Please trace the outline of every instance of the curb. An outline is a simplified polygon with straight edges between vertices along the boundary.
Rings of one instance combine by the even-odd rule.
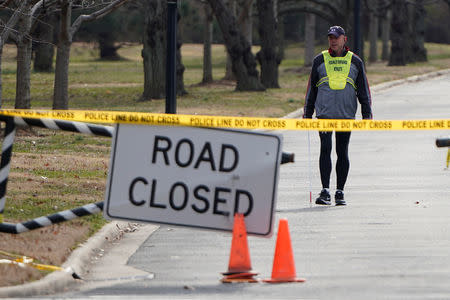
[[[84,243],[74,250],[62,267],[78,274],[82,275],[86,273],[90,264],[91,257],[96,254],[97,249],[105,248],[104,246],[111,241],[121,236],[124,232],[119,228],[124,224],[128,224],[128,222],[117,221],[113,221],[103,226],[96,234],[91,237]],[[21,297],[38,296],[64,292],[68,290],[80,282],[73,278],[70,272],[56,271],[37,281],[20,285],[8,287],[0,287],[0,298],[13,297]],[[450,69],[446,69],[419,75],[412,76],[407,78],[384,83],[376,85],[371,88],[372,92],[377,93],[402,84],[411,82],[415,82],[440,76],[450,74]],[[283,117],[291,119],[301,117],[303,113],[303,107],[290,113]]]
[[[378,84],[371,88],[372,92],[380,92],[387,89],[406,83],[411,83],[436,77],[448,74],[450,74],[450,69],[442,69],[444,70],[440,70],[424,74],[411,76],[404,79],[401,79],[384,83]]]
[[[67,291],[71,287],[75,285],[80,281],[74,279],[70,273],[74,272],[79,275],[85,274],[90,264],[90,258],[96,253],[95,249],[103,248],[108,242],[113,240],[123,234],[119,227],[123,224],[128,224],[124,222],[113,221],[102,227],[96,234],[92,236],[84,243],[74,250],[66,261],[62,266],[65,270],[66,268],[70,272],[58,271],[53,272],[41,279],[37,281],[20,285],[0,288],[0,298],[11,297],[24,297],[45,295]]]

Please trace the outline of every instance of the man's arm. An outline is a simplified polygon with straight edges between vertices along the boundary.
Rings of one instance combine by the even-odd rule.
[[[308,85],[305,100],[304,111],[303,118],[312,118],[315,108],[315,103],[317,95],[318,87],[317,89],[316,85],[319,79],[319,75],[318,74],[317,69],[320,64],[320,58],[321,56],[323,60],[323,56],[324,55],[320,54],[319,55],[315,57],[308,82]]]
[[[360,103],[361,107],[362,119],[372,119],[372,110],[371,106],[372,102],[371,97],[370,90],[363,62],[357,55],[353,55],[352,59],[359,71],[356,80],[357,93],[357,97]]]

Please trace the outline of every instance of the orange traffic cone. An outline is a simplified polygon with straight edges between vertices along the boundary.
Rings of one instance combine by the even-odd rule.
[[[243,214],[236,213],[234,217],[233,234],[231,246],[231,250],[229,262],[228,272],[222,273],[225,277],[221,281],[225,283],[238,282],[256,282],[258,281],[252,277],[258,274],[251,271],[251,266],[250,257],[247,240],[247,236],[244,218]]]
[[[295,265],[292,248],[287,219],[281,219],[280,218],[274,259],[272,273],[272,278],[264,280],[264,282],[271,283],[296,282],[304,282],[305,279],[296,277]]]

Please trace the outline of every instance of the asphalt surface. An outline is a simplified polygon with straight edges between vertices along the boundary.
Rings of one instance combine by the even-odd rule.
[[[435,147],[435,138],[450,135],[449,131],[352,132],[350,144],[351,168],[345,191],[347,207],[320,206],[310,203],[308,178],[311,173],[314,198],[321,188],[318,169],[319,141],[317,132],[310,132],[312,168],[308,168],[308,132],[285,131],[283,150],[296,153],[295,163],[281,166],[276,213],[276,219],[284,218],[288,220],[298,277],[307,278],[305,283],[268,284],[264,283],[220,284],[221,272],[227,271],[231,239],[231,234],[178,227],[147,225],[125,235],[97,256],[82,275],[83,280],[68,286],[68,292],[50,295],[54,298],[154,299],[228,299],[232,298],[309,299],[450,299],[450,170],[445,169],[446,149]],[[444,75],[420,81],[411,80],[398,85],[377,90],[373,95],[374,119],[448,119],[450,115],[450,72]],[[276,234],[270,238],[248,237],[253,269],[259,273],[258,278],[271,278]],[[334,194],[335,176],[333,171],[331,186]]]

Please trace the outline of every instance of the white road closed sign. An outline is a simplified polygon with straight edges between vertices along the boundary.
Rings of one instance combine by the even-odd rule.
[[[104,212],[105,218],[120,219],[231,231],[233,226],[233,216],[236,211],[244,214],[248,234],[270,236],[272,232],[280,161],[282,140],[280,135],[242,131],[188,127],[147,126],[119,124],[116,128],[112,149]]]

